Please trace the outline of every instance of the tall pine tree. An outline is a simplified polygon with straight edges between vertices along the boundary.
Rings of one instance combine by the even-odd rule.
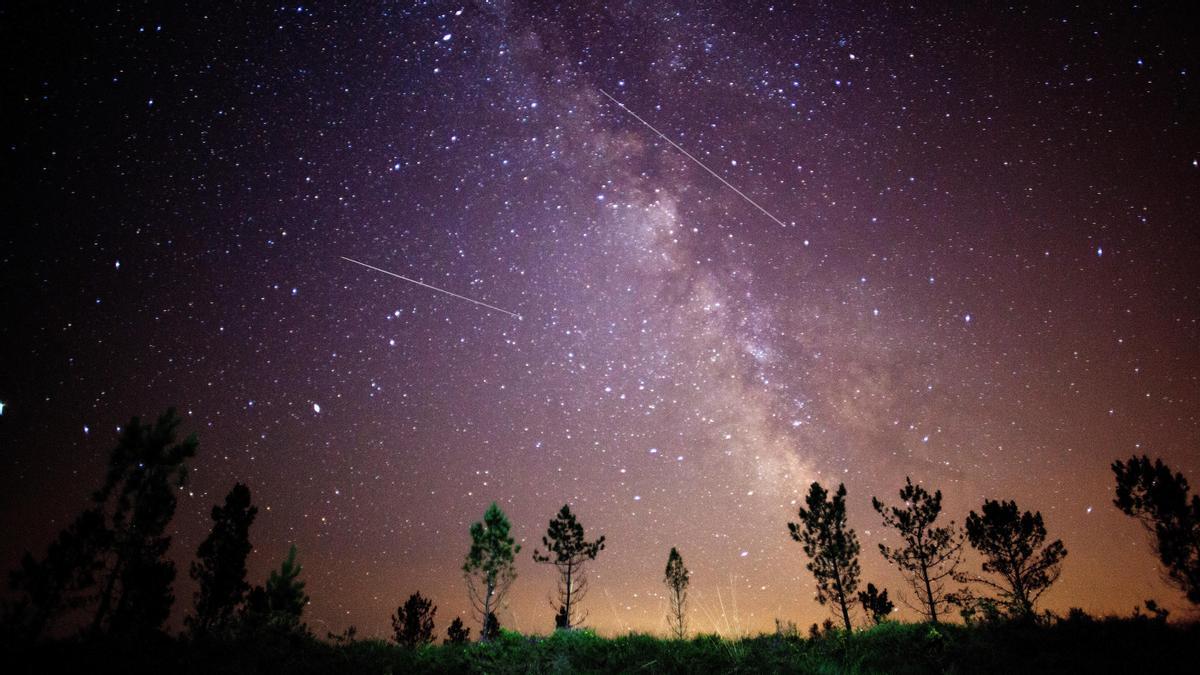
[[[858,560],[860,548],[855,531],[848,527],[845,501],[846,491],[844,484],[840,485],[836,493],[830,499],[827,491],[818,482],[813,482],[806,497],[806,507],[799,507],[800,523],[787,523],[792,539],[803,544],[803,549],[810,560],[805,567],[813,574],[817,584],[817,601],[823,605],[832,601],[839,610],[846,630],[851,630],[850,608],[854,600],[861,572]]]
[[[175,563],[165,557],[172,538],[164,533],[173,516],[177,505],[176,493],[186,482],[187,468],[184,462],[195,455],[197,441],[194,435],[181,442],[175,440],[181,420],[170,408],[153,426],[142,425],[136,417],[124,428],[120,441],[111,456],[105,484],[94,496],[95,503],[104,506],[109,516],[112,546],[105,558],[106,577],[101,586],[97,610],[92,621],[92,630],[128,635],[157,630],[168,617],[174,598],[171,588],[175,575]]]
[[[1033,617],[1036,600],[1059,578],[1062,562],[1068,552],[1060,540],[1046,543],[1047,533],[1041,513],[1020,512],[1014,501],[985,500],[981,513],[970,512],[966,521],[966,531],[969,542],[984,558],[981,569],[987,576],[958,574],[955,579],[965,583],[977,583],[998,593],[1000,604],[1013,616],[1027,618]],[[962,597],[974,600],[968,591]]]
[[[686,613],[687,589],[690,583],[690,571],[685,567],[681,556],[675,547],[671,547],[664,575],[664,582],[668,590],[669,611],[667,617],[669,627],[673,636],[681,640],[685,638],[687,624]]]
[[[876,498],[872,498],[872,505],[882,518],[885,527],[893,528],[899,533],[902,545],[894,548],[880,542],[879,550],[886,559],[898,567],[909,583],[919,602],[911,607],[935,625],[950,603],[946,583],[953,578],[961,559],[963,536],[952,521],[946,526],[935,525],[942,509],[942,494],[939,489],[932,494],[906,477],[906,483],[899,494],[904,507],[889,507]]]
[[[557,590],[558,600],[556,611],[556,628],[570,629],[582,621],[586,616],[580,616],[578,607],[586,595],[588,588],[584,567],[585,563],[594,559],[605,546],[605,536],[600,536],[596,541],[586,541],[584,534],[584,529],[570,510],[568,505],[564,505],[554,519],[550,521],[547,532],[542,541],[547,550],[544,554],[535,548],[533,555],[534,562],[554,565],[559,575]]]
[[[56,540],[41,561],[25,555],[20,568],[12,577],[12,584],[21,596],[18,601],[24,608],[23,626],[26,637],[35,638],[43,629],[73,610],[91,609],[91,618],[85,621],[90,633],[134,638],[159,629],[168,616],[173,600],[174,563],[166,557],[172,538],[165,533],[177,506],[176,492],[184,485],[187,474],[186,461],[195,455],[197,442],[194,436],[177,442],[177,431],[182,421],[171,408],[152,425],[143,425],[137,416],[122,428],[116,447],[112,450],[104,483],[92,496],[93,506],[83,512]]]
[[[210,533],[198,548],[196,561],[191,564],[190,575],[197,583],[194,614],[186,619],[189,628],[197,635],[226,627],[243,601],[250,587],[246,580],[246,559],[252,548],[248,536],[248,531],[257,514],[257,508],[251,505],[251,492],[244,484],[237,483],[226,496],[224,506],[214,506],[211,515],[213,523]]]
[[[502,511],[494,501],[486,511],[482,521],[472,524],[469,530],[471,544],[462,567],[471,604],[482,625],[480,640],[489,641],[499,634],[499,626],[496,613],[516,577],[515,556],[521,549],[510,534],[511,525]]]
[[[1116,497],[1113,503],[1123,512],[1138,519],[1154,537],[1154,551],[1161,562],[1166,580],[1184,593],[1191,603],[1200,605],[1200,495],[1191,495],[1187,479],[1180,473],[1175,473],[1159,459],[1152,464],[1147,456],[1134,457],[1125,462],[1117,461],[1112,466],[1116,479]]]

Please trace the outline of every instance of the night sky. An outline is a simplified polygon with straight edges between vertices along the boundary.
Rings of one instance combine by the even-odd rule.
[[[119,424],[177,405],[201,444],[175,518],[172,554],[179,563],[174,622],[192,605],[186,566],[209,527],[209,511],[237,480],[248,483],[261,510],[252,532],[251,580],[260,582],[296,542],[312,599],[304,617],[314,629],[383,635],[393,610],[416,589],[438,604],[438,631],[469,606],[460,573],[469,527],[495,499],[525,546],[503,624],[524,631],[551,631],[553,572],[530,559],[550,517],[566,502],[608,547],[591,566],[587,624],[604,633],[666,631],[663,568],[674,545],[693,572],[693,629],[734,633],[773,629],[775,617],[805,625],[828,617],[786,527],[810,481],[846,482],[866,580],[901,591],[901,580],[876,551],[884,536],[870,496],[893,502],[905,476],[945,492],[948,515],[960,522],[988,496],[1040,511],[1071,552],[1044,608],[1127,613],[1148,597],[1179,611],[1183,598],[1160,580],[1146,533],[1112,505],[1112,460],[1147,452],[1200,482],[1200,111],[1198,46],[1185,12],[1135,4],[975,8],[838,3],[608,3],[586,8],[540,3],[356,3],[355,8],[177,3],[6,3],[0,14],[4,60],[4,213],[0,236],[3,359],[0,369],[0,563],[10,570],[26,548],[40,552],[98,485]],[[519,314],[518,318],[354,265],[341,255]],[[600,93],[605,90],[742,192],[744,199]]]

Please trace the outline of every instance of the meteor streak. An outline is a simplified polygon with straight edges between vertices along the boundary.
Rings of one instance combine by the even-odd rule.
[[[474,299],[403,276],[344,256],[338,256],[342,259],[370,269],[429,289],[460,299],[467,301],[486,308],[512,316],[522,321],[521,315]]]
[[[652,131],[718,180],[779,225],[786,228],[787,225],[736,187],[730,183],[675,142],[666,136],[615,98],[602,89],[598,90],[619,107]]]

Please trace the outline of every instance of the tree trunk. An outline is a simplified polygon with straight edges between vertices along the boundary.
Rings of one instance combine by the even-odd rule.
[[[572,565],[568,562],[566,576],[566,591],[564,605],[564,624],[566,629],[570,630],[572,627],[571,605],[572,587],[572,580],[573,572]]]
[[[834,569],[835,588],[838,596],[838,600],[847,632],[851,632],[852,628],[848,608],[848,603],[845,594],[840,573],[840,569],[836,563],[833,565]]]
[[[490,618],[493,614],[492,607],[492,600],[495,587],[495,582],[490,577],[487,581],[486,592],[483,605],[484,610],[483,614],[482,627],[480,638],[481,643],[490,641],[489,628]]]
[[[675,620],[674,632],[677,639],[683,639],[684,635],[683,624],[683,607],[681,594],[678,588],[674,588],[672,596],[672,607]]]
[[[100,596],[100,601],[91,626],[91,631],[92,635],[98,635],[104,619],[111,609],[111,603],[117,580],[123,566],[124,555],[119,551],[112,570],[106,582],[105,587]]]
[[[936,604],[932,591],[931,584],[926,566],[923,561],[921,565],[921,570],[926,592],[926,597],[929,608],[929,614],[931,623],[938,624]]]

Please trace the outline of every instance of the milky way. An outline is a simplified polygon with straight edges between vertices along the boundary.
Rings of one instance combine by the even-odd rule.
[[[1112,506],[1112,460],[1147,452],[1200,481],[1200,243],[1196,228],[1200,106],[1194,82],[1198,49],[1183,17],[1139,7],[957,9],[742,3],[603,3],[589,8],[516,3],[272,7],[247,11],[184,4],[4,9],[7,207],[2,236],[5,362],[0,372],[0,500],[3,564],[44,546],[98,484],[118,424],[177,405],[201,443],[175,522],[176,620],[191,606],[186,564],[209,527],[208,512],[236,480],[248,483],[260,508],[250,569],[257,579],[297,543],[313,602],[304,614],[314,629],[384,634],[393,609],[415,589],[437,602],[440,626],[469,609],[460,570],[470,524],[497,500],[526,546],[502,624],[530,632],[551,630],[553,573],[527,556],[563,502],[609,545],[592,565],[587,624],[605,633],[666,630],[662,572],[673,545],[693,571],[693,628],[732,634],[772,629],[775,617],[804,625],[827,617],[786,526],[809,482],[846,483],[866,580],[901,589],[875,544],[886,540],[869,497],[893,500],[906,475],[945,492],[949,515],[960,521],[987,496],[1039,511],[1071,552],[1045,607],[1125,613],[1148,597],[1180,609],[1180,598],[1160,581],[1144,532]],[[516,317],[349,264],[343,256],[521,316]],[[695,157],[693,161],[604,96],[605,91]]]

